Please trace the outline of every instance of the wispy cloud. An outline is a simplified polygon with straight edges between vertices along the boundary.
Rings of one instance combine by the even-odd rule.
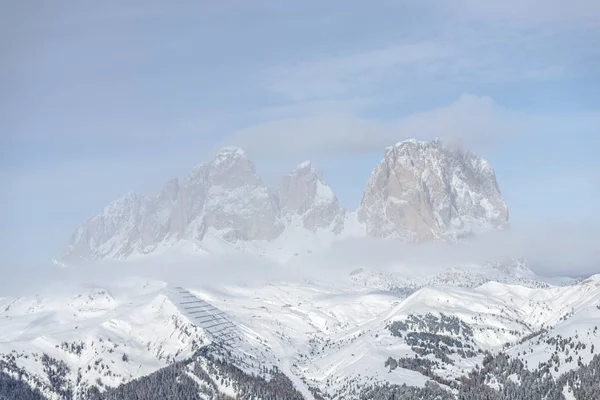
[[[408,79],[424,72],[422,67],[435,68],[436,63],[441,63],[451,58],[454,54],[454,50],[431,42],[419,42],[396,45],[391,47],[335,56],[320,60],[275,68],[266,71],[267,80],[273,80],[268,86],[271,91],[284,95],[293,100],[301,100],[319,98],[326,98],[353,95],[355,91],[367,92],[387,81]]]
[[[347,97],[372,96],[376,93],[384,96],[413,95],[420,91],[455,85],[490,84],[555,81],[570,77],[586,68],[588,74],[595,74],[588,58],[596,58],[600,53],[595,48],[583,47],[576,55],[570,54],[568,47],[578,43],[566,41],[558,32],[541,33],[536,31],[510,27],[482,28],[462,26],[438,34],[428,40],[407,42],[382,48],[357,50],[343,54],[329,55],[313,61],[279,66],[265,71],[264,79],[269,90],[285,97],[290,101],[337,99]]]
[[[525,258],[535,272],[542,276],[588,276],[592,274],[600,273],[600,253],[595,240],[600,233],[598,226],[592,224],[549,222],[521,226],[517,229],[484,234],[466,243],[455,245],[440,243],[427,243],[417,246],[404,245],[389,241],[384,241],[373,239],[354,239],[341,242],[321,254],[321,262],[333,270],[346,269],[357,267],[377,268],[388,271],[423,269],[440,269],[472,264],[481,265],[490,262],[499,262],[514,258]]]
[[[548,223],[523,228],[517,231],[494,232],[480,236],[467,243],[452,245],[440,242],[417,245],[406,245],[393,240],[385,240],[373,238],[354,238],[340,241],[327,249],[294,259],[283,265],[264,258],[242,253],[210,256],[198,255],[185,258],[152,258],[133,261],[119,261],[103,260],[84,263],[66,269],[52,268],[26,267],[15,269],[0,263],[0,273],[11,278],[0,281],[0,293],[14,295],[42,291],[48,287],[54,288],[57,283],[81,283],[100,286],[132,278],[161,280],[174,285],[210,285],[214,287],[224,285],[249,285],[287,281],[300,282],[310,279],[342,285],[350,282],[348,278],[351,271],[357,268],[398,274],[402,276],[424,277],[436,275],[450,268],[471,268],[489,263],[506,262],[516,258],[525,258],[534,272],[543,277],[569,276],[574,277],[586,277],[600,272],[600,252],[595,239],[600,233],[598,226]]]
[[[258,156],[313,157],[314,153],[334,157],[336,153],[380,153],[384,147],[408,137],[428,139],[438,136],[473,148],[532,132],[567,135],[574,131],[588,131],[588,138],[580,147],[593,147],[598,118],[598,83],[600,76],[600,3],[593,0],[512,0],[487,2],[472,0],[376,1],[368,5],[358,0],[287,2],[263,0],[250,4],[245,2],[169,4],[153,1],[139,5],[112,1],[99,5],[81,2],[76,5],[31,7],[27,2],[13,2],[0,17],[0,47],[4,56],[0,69],[0,164],[12,204],[30,204],[34,198],[55,200],[34,204],[38,208],[4,207],[4,220],[12,223],[2,229],[9,235],[21,228],[22,243],[28,243],[22,220],[47,226],[48,237],[55,236],[53,224],[64,229],[74,223],[59,216],[72,211],[72,199],[77,199],[80,214],[90,215],[99,208],[101,198],[91,198],[93,192],[108,196],[137,187],[135,182],[150,179],[159,184],[161,171],[183,171],[205,159],[214,143],[236,143]],[[513,163],[512,156],[498,160],[495,167]],[[116,171],[122,160],[137,167]],[[73,176],[91,170],[89,177]]]
[[[399,96],[409,97],[425,92],[433,94],[441,88],[480,85],[497,85],[509,83],[534,83],[556,81],[586,76],[598,76],[597,62],[600,57],[600,50],[592,44],[600,37],[600,7],[591,0],[582,0],[567,4],[560,1],[543,2],[538,0],[498,2],[462,1],[422,2],[418,8],[419,25],[400,12],[411,7],[401,2],[393,6],[386,2],[386,10],[393,16],[396,12],[401,20],[393,30],[383,23],[381,35],[370,37],[354,45],[345,43],[333,52],[316,51],[298,62],[281,61],[277,67],[268,67],[263,71],[262,80],[266,88],[292,102],[378,95],[393,101]]]
[[[274,120],[241,130],[230,137],[225,143],[236,144],[257,155],[272,154],[315,154],[345,152],[378,152],[400,140],[411,138],[428,140],[438,137],[442,138],[456,145],[475,145],[492,142],[498,139],[522,133],[524,128],[522,119],[499,106],[491,98],[465,94],[447,106],[412,114],[407,117],[391,122],[383,122],[341,113]]]

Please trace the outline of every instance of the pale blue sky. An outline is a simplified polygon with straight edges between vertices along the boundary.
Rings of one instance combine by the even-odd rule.
[[[131,189],[150,195],[170,176],[182,176],[221,145],[233,143],[245,147],[267,181],[272,184],[298,162],[310,158],[320,167],[345,207],[355,209],[372,167],[378,162],[385,146],[408,137],[431,139],[440,135],[487,157],[495,168],[515,226],[543,221],[600,223],[598,208],[600,192],[600,3],[592,0],[418,1],[265,1],[137,2],[0,2],[0,154],[1,200],[0,253],[11,264],[47,260],[59,254],[76,225]]]

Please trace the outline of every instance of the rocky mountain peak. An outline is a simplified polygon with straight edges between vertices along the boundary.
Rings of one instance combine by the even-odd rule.
[[[117,257],[126,257],[136,250],[140,250],[140,228],[144,223],[144,215],[149,207],[149,200],[134,192],[129,192],[125,196],[110,203],[98,214],[85,221],[83,225],[76,229],[72,236],[71,241],[62,254],[63,259]]]
[[[90,219],[77,229],[63,255],[63,259],[84,258],[127,258],[131,253],[150,253],[158,246],[182,239],[202,241],[208,232],[227,241],[270,240],[276,238],[284,229],[277,199],[261,179],[252,163],[240,148],[229,147],[219,151],[209,162],[197,165],[180,184],[176,178],[168,180],[156,196],[144,197],[132,192],[110,204],[99,214]]]
[[[283,230],[284,226],[280,219],[280,212],[276,196],[270,190],[258,174],[254,165],[247,157],[244,151],[236,147],[228,147],[220,150],[207,166],[203,215],[203,224],[206,229],[211,228],[228,241],[269,240],[276,238]]]
[[[311,231],[315,231],[321,228],[327,228],[339,233],[343,228],[343,220],[346,213],[341,207],[333,191],[326,183],[321,172],[315,169],[310,161],[305,161],[297,166],[293,172],[283,177],[280,185],[279,196],[282,213],[287,220],[301,219],[303,227]]]
[[[314,168],[312,162],[309,160],[307,160],[302,162],[297,165],[294,171],[303,170],[313,170]]]
[[[249,185],[253,185],[264,186],[264,184],[259,176],[253,163],[248,158],[242,149],[235,147],[226,147],[218,152],[207,166],[207,178],[212,184],[227,188],[234,188]]]
[[[508,211],[500,193],[493,168],[482,158],[468,152],[446,146],[439,140],[428,142],[408,140],[386,148],[382,159],[373,170],[356,213],[347,214],[319,170],[309,161],[303,162],[281,180],[277,195],[268,188],[243,150],[230,146],[219,151],[207,162],[198,165],[180,182],[175,178],[168,180],[156,195],[146,197],[132,192],[110,204],[76,230],[63,256],[65,260],[76,258],[125,258],[134,253],[149,253],[161,246],[171,246],[175,241],[188,240],[200,244],[210,235],[231,243],[305,237],[307,233],[282,235],[286,228],[303,228],[311,232],[323,230],[342,236],[357,234],[415,242],[434,239],[451,241],[492,229],[503,229],[507,225]]]
[[[236,160],[244,158],[248,159],[244,150],[238,147],[234,146],[228,146],[230,147],[225,147],[219,150],[215,155],[213,161],[217,164],[223,163],[232,160]]]
[[[440,140],[428,142],[408,140],[387,148],[381,161],[374,169],[368,182],[358,212],[359,221],[366,225],[367,235],[388,238],[398,238],[408,242],[438,239],[454,241],[469,235],[492,229],[502,229],[507,225],[508,211],[500,193],[493,170],[487,161],[473,154],[458,149],[445,147]]]

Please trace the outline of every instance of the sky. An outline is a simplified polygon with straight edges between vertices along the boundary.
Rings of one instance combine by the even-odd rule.
[[[491,162],[510,210],[512,226],[570,226],[563,231],[589,232],[589,226],[599,226],[600,166],[600,2],[592,0],[407,1],[227,1],[31,2],[0,1],[0,250],[4,263],[15,265],[46,262],[59,255],[77,225],[129,190],[152,195],[171,176],[183,177],[195,165],[210,158],[217,148],[232,144],[245,148],[266,182],[275,187],[280,176],[307,158],[315,162],[345,208],[355,210],[371,171],[387,146],[412,136],[426,141],[437,137],[480,154]]]

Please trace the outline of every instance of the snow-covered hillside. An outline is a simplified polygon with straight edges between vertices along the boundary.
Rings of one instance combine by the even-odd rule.
[[[108,288],[87,288],[75,287],[63,288],[60,295],[9,298],[1,298],[0,352],[5,372],[17,376],[24,373],[28,384],[40,389],[48,398],[80,398],[93,385],[101,389],[114,387],[154,372],[177,361],[188,359],[201,349],[211,346],[218,350],[216,354],[234,351],[239,353],[238,367],[251,373],[274,365],[275,357],[250,329],[233,321],[225,311],[179,287],[171,287],[162,282],[134,279]]]
[[[195,359],[193,366],[213,362],[224,360],[247,375],[269,376],[265,371],[280,371],[304,398],[355,398],[362,388],[374,385],[399,384],[425,388],[427,382],[436,381],[452,392],[455,380],[482,363],[486,354],[504,351],[534,368],[553,359],[557,375],[590,362],[600,342],[600,279],[596,276],[576,284],[558,287],[540,283],[538,288],[495,282],[474,286],[468,281],[461,285],[425,285],[412,291],[386,290],[356,280],[357,271],[335,281],[307,281],[222,285],[189,281],[185,288],[161,282],[134,279],[102,288],[71,287],[49,295],[0,299],[0,357],[4,371],[16,376],[21,373],[27,383],[42,390],[49,398],[62,398],[72,393],[79,399],[93,385],[101,391],[149,374],[178,360]],[[212,356],[207,358],[196,355],[200,349],[210,349]],[[223,393],[236,394],[234,387],[222,387]],[[201,386],[207,382],[192,374]]]
[[[65,379],[82,388],[88,385],[115,386],[139,376],[150,373],[173,361],[189,357],[198,349],[210,341],[205,331],[190,322],[161,291],[164,285],[156,282],[149,283],[137,282],[133,284],[114,287],[110,289],[96,288],[69,291],[59,296],[37,296],[1,300],[2,319],[0,348],[6,359],[12,356],[16,365],[31,375],[30,382],[42,388],[52,385],[46,373],[49,365],[64,362],[70,370]],[[43,393],[50,394],[50,389],[45,389]],[[61,398],[55,393],[55,398]]]
[[[169,180],[158,195],[148,197],[130,193],[84,223],[75,232],[45,290],[16,297],[0,297],[0,398],[53,399],[161,399],[380,400],[398,398],[410,400],[532,400],[590,399],[595,387],[600,387],[600,331],[600,275],[585,279],[537,276],[519,255],[497,251],[496,235],[473,239],[474,234],[507,228],[508,212],[490,165],[480,157],[433,142],[408,140],[386,149],[383,160],[374,168],[357,211],[345,211],[319,171],[308,161],[283,178],[277,192],[267,187],[242,149],[225,147],[209,162],[198,165],[182,180]]]

